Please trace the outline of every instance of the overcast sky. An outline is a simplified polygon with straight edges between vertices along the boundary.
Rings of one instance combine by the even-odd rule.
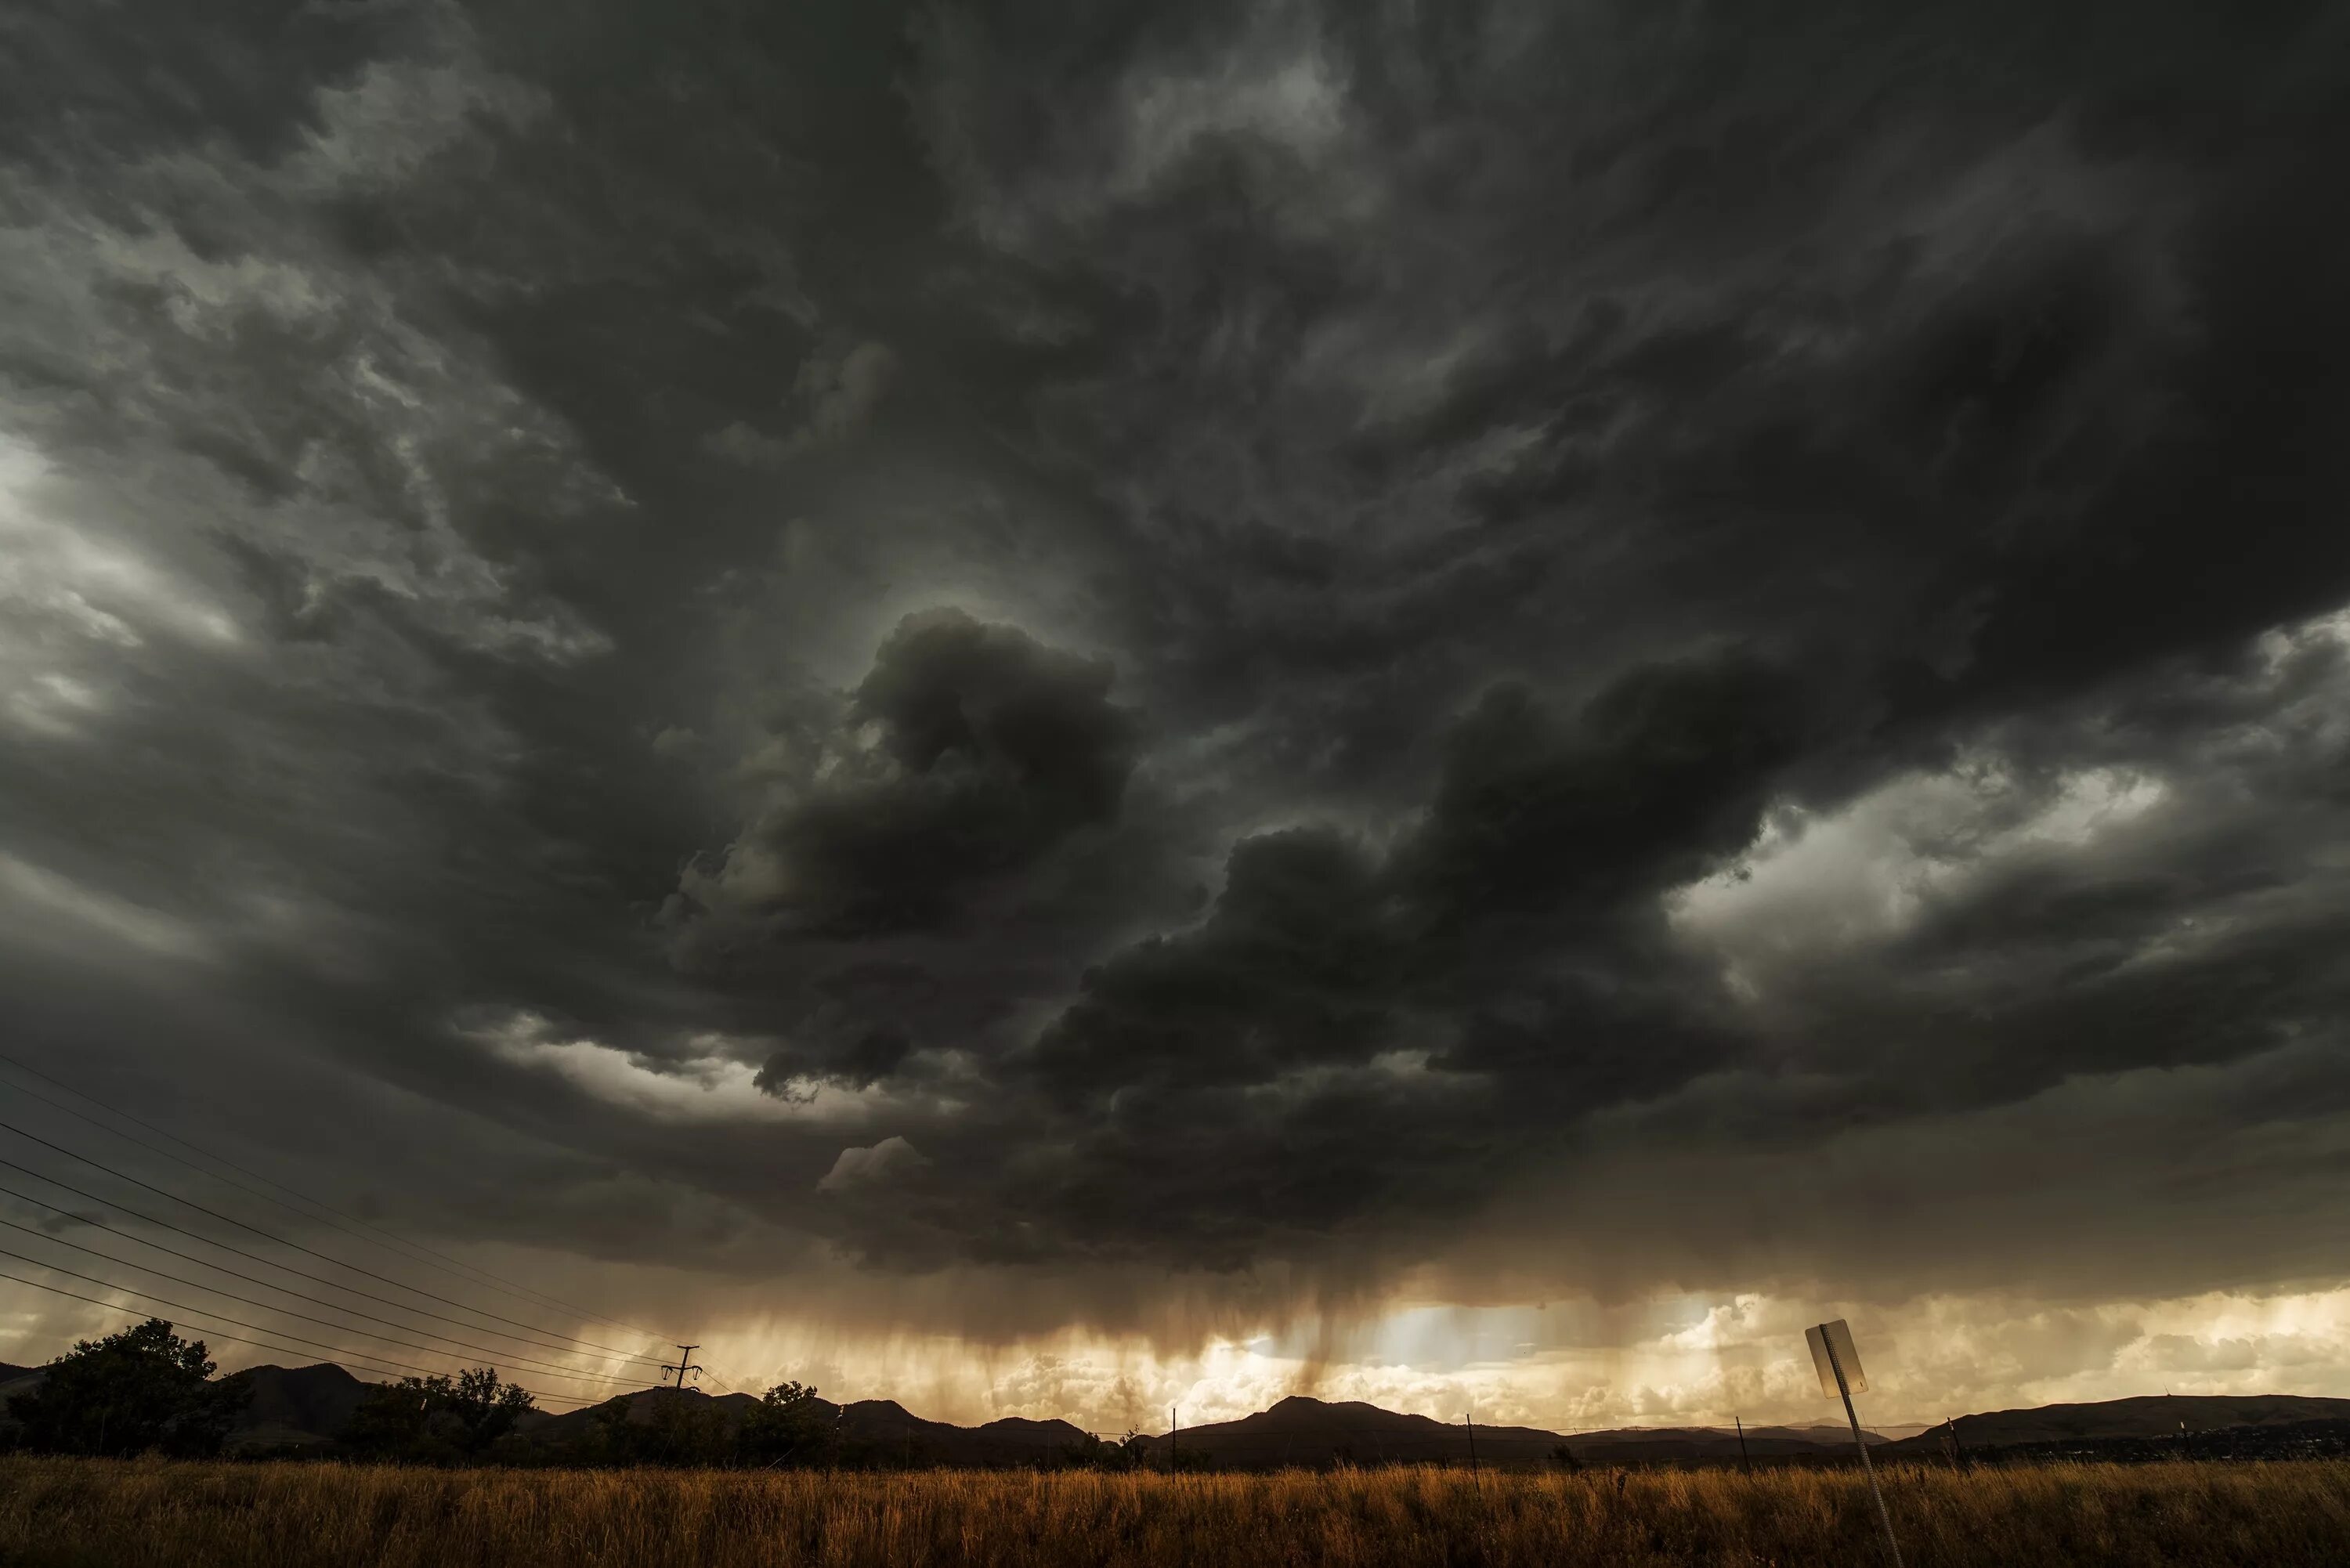
[[[1800,1329],[1845,1312],[1907,1415],[2161,1387],[2350,1393],[2350,11],[2316,5],[1788,4],[1330,2],[1317,5],[37,0],[0,13],[0,979],[11,1054],[273,1175],[714,1351],[738,1385],[795,1375],[960,1416],[1069,1413],[1111,1428],[1177,1398],[1228,1414],[1301,1388],[1552,1421],[1818,1413]],[[10,1286],[0,1356],[37,1361],[111,1315]],[[78,1126],[4,1090],[8,1119],[61,1139]]]

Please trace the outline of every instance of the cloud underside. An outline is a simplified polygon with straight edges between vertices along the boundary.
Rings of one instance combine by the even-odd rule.
[[[1062,1310],[1108,1328],[1138,1314],[1115,1271],[1202,1270],[1230,1291],[1343,1298],[1428,1267],[1461,1293],[1836,1278],[1861,1291],[1981,1289],[2026,1259],[2050,1290],[2191,1292],[2309,1277],[2349,1126],[2342,1060],[2350,911],[2350,558],[2344,35],[2320,13],[1808,9],[1763,31],[1617,6],[808,7],[688,24],[660,8],[419,5],[192,23],[161,4],[31,16],[0,74],[0,962],[44,1060],[99,1047],[164,1085],[294,1058],[318,1098],[235,1121],[262,1157],[320,1158],[304,1127],[400,1096],[477,1117],[386,1185],[420,1223],[609,1255],[627,1244],[593,1210],[619,1188],[736,1273],[805,1246],[890,1276],[963,1264],[1095,1281]],[[477,1201],[526,1168],[539,1202]]]

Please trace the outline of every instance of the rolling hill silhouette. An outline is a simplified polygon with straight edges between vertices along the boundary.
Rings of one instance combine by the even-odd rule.
[[[919,1462],[960,1466],[1008,1466],[1055,1459],[1087,1438],[1086,1431],[1066,1421],[1005,1417],[970,1428],[918,1418],[894,1400],[857,1401],[844,1406],[819,1399],[813,1403],[842,1438]],[[557,1442],[584,1435],[617,1409],[630,1422],[650,1423],[660,1401],[682,1398],[737,1422],[760,1403],[754,1396],[737,1393],[712,1397],[694,1390],[653,1389],[620,1396],[598,1405],[527,1422],[522,1429],[533,1441]]]
[[[1186,1428],[1173,1435],[1177,1450],[1211,1456],[1216,1464],[1251,1469],[1334,1464],[1468,1463],[1473,1454],[1480,1462],[1518,1466],[1551,1462],[1562,1445],[1580,1462],[1739,1458],[1739,1438],[1733,1430],[1705,1428],[1628,1428],[1569,1434],[1516,1426],[1468,1425],[1394,1412],[1363,1402],[1331,1402],[1294,1395],[1260,1412],[1238,1419]],[[1838,1428],[1814,1431],[1767,1427],[1747,1430],[1747,1450],[1757,1458],[1820,1453],[1850,1445],[1849,1432]],[[1168,1438],[1146,1438],[1149,1453],[1164,1456]]]
[[[1179,1429],[1172,1437],[1177,1454],[1234,1469],[1470,1462],[1472,1436],[1466,1426],[1363,1404],[1292,1396],[1244,1417]],[[2282,1432],[2350,1422],[2350,1398],[2263,1395],[2239,1397],[2147,1397],[1973,1414],[1957,1418],[1958,1439],[1970,1451],[2177,1438],[2182,1424],[2190,1434]],[[1004,1417],[972,1427],[923,1419],[892,1399],[814,1403],[839,1436],[885,1461],[954,1467],[1003,1467],[1057,1462],[1086,1443],[1089,1434],[1069,1421]],[[294,1367],[264,1365],[245,1372],[253,1396],[231,1438],[240,1450],[326,1450],[346,1428],[370,1385],[333,1363]],[[1473,1431],[1474,1457],[1481,1463],[1516,1467],[1555,1463],[1563,1448],[1577,1463],[1735,1462],[1742,1452],[1735,1431],[1705,1426],[1573,1432],[1480,1423]],[[664,1399],[736,1423],[759,1404],[753,1395],[644,1389],[562,1414],[533,1413],[517,1429],[526,1442],[555,1447],[592,1432],[602,1420],[650,1423]],[[1840,1457],[1851,1451],[1847,1428],[1823,1426],[1747,1428],[1744,1451],[1757,1460]],[[1939,1427],[1899,1440],[1868,1435],[1890,1457],[1939,1457],[1944,1434]],[[4,1398],[40,1385],[42,1369],[0,1364],[0,1430],[8,1426]],[[1170,1439],[1163,1433],[1139,1438],[1146,1463],[1165,1464]]]
[[[324,1363],[296,1368],[266,1366],[251,1368],[247,1376],[254,1395],[234,1435],[239,1447],[305,1448],[328,1446],[347,1427],[369,1386],[338,1365]]]
[[[2064,1404],[1963,1416],[1955,1420],[1958,1441],[1970,1450],[2072,1443],[2177,1439],[2183,1428],[2189,1435],[2350,1420],[2350,1399],[2296,1396],[2211,1397],[2164,1395],[2081,1404]],[[1905,1455],[1939,1452],[1944,1428],[1938,1427],[1889,1447],[1889,1451]]]
[[[878,1451],[931,1465],[1028,1465],[1056,1458],[1086,1439],[1084,1428],[1061,1420],[1032,1420],[1014,1415],[971,1428],[922,1418],[891,1398],[864,1398],[844,1407],[818,1397],[816,1407],[838,1435]],[[535,1443],[557,1443],[587,1434],[618,1409],[629,1422],[651,1422],[661,1402],[682,1398],[730,1420],[742,1420],[760,1401],[747,1394],[703,1394],[696,1389],[641,1389],[634,1394],[619,1394],[602,1404],[525,1422],[521,1431]]]

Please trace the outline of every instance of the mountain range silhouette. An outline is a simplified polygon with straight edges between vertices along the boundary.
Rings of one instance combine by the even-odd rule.
[[[1232,1468],[1482,1462],[1513,1467],[1563,1462],[1609,1464],[1840,1457],[1850,1450],[1850,1428],[1840,1424],[1750,1427],[1743,1433],[1714,1427],[1627,1428],[1567,1433],[1530,1427],[1447,1422],[1370,1405],[1293,1396],[1241,1418],[1180,1428],[1171,1435],[1175,1451]],[[1957,1441],[1969,1450],[2121,1440],[2176,1440],[2179,1435],[2350,1423],[2350,1398],[2263,1395],[2239,1397],[2147,1397],[1972,1414],[1955,1420]],[[1055,1461],[1089,1441],[1087,1430],[1066,1420],[1004,1417],[969,1427],[919,1417],[893,1399],[816,1404],[843,1438],[919,1463],[967,1467],[1016,1466]],[[347,1427],[370,1385],[333,1363],[294,1367],[265,1365],[247,1370],[252,1398],[231,1439],[237,1449],[328,1449]],[[518,1431],[528,1441],[559,1444],[610,1418],[650,1423],[665,1399],[738,1421],[759,1403],[748,1394],[710,1395],[690,1388],[641,1390],[573,1411],[526,1416]],[[1946,1429],[1911,1428],[1867,1434],[1887,1455],[1926,1458],[1941,1452]],[[8,1396],[38,1386],[41,1369],[0,1364],[0,1413]],[[1163,1432],[1139,1438],[1147,1463],[1164,1463],[1171,1439]]]

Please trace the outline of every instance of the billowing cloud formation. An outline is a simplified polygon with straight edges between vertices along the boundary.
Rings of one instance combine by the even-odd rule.
[[[2163,1300],[2327,1281],[2350,1084],[2343,1071],[2350,854],[2350,494],[2345,34],[2325,9],[1800,5],[1770,25],[1634,5],[796,5],[714,17],[650,5],[287,5],[197,25],[162,3],[28,12],[0,69],[0,979],[33,1060],[90,1063],[148,1109],[218,1100],[223,1138],[447,1237],[624,1261],[658,1232],[715,1281],[841,1266],[892,1281],[950,1275],[972,1334],[1131,1327],[1197,1341],[1248,1314],[1346,1314],[1410,1273],[1463,1302],[1672,1293]],[[1194,1306],[1157,1317],[1141,1282],[1173,1274]]]
[[[957,610],[910,617],[891,634],[811,764],[731,849],[716,873],[687,879],[694,902],[755,912],[785,911],[780,937],[808,930],[858,936],[934,924],[949,917],[956,893],[972,881],[1021,872],[1077,829],[1114,819],[1134,758],[1131,718],[1108,702],[1109,666],[1043,648],[1016,628],[983,626]]]

